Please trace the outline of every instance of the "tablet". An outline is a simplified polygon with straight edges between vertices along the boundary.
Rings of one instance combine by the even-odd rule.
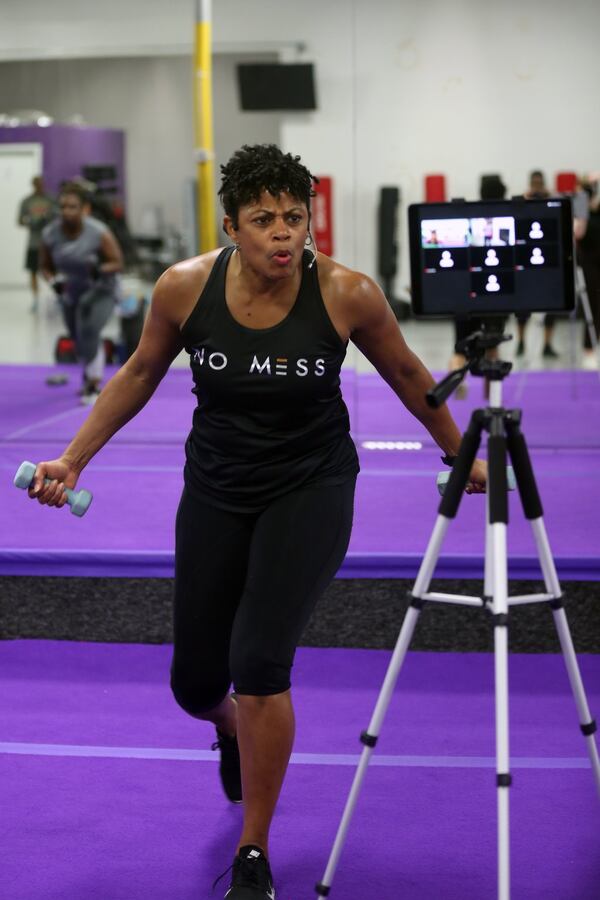
[[[425,317],[454,316],[464,317],[533,312],[567,312],[573,309],[575,301],[574,251],[571,200],[568,196],[539,200],[513,199],[509,200],[411,204],[408,211],[411,270],[412,304],[415,315]]]

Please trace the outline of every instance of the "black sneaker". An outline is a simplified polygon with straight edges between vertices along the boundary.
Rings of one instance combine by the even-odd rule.
[[[217,729],[217,741],[213,744],[211,750],[220,750],[220,765],[219,769],[222,785],[227,798],[234,803],[242,803],[242,793],[240,763],[240,758],[237,737],[224,735]]]
[[[550,344],[546,344],[543,349],[542,356],[545,358],[554,359],[558,359],[559,355]]]
[[[269,862],[260,848],[254,845],[248,845],[241,848],[238,855],[234,858],[231,884],[223,900],[275,900],[275,894]]]
[[[100,393],[100,387],[98,381],[84,378],[81,389],[77,392],[80,399],[80,403],[84,405],[93,405]]]
[[[89,406],[94,405],[100,393],[100,389],[96,386],[92,386],[80,394],[80,404]]]

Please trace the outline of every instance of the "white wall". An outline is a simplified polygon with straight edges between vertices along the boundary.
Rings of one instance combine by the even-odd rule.
[[[129,220],[133,230],[139,230],[144,208],[154,203],[162,208],[166,222],[180,229],[183,223],[184,180],[196,176],[193,155],[193,130],[192,63],[188,56],[167,56],[151,58],[71,59],[0,63],[0,112],[18,109],[38,109],[47,112],[58,121],[67,121],[75,114],[81,114],[89,125],[122,128],[126,134],[126,160]],[[239,57],[220,54],[214,59],[215,145],[217,163],[224,161],[244,139],[279,141],[279,117],[273,114],[251,114],[238,111],[234,68]]]
[[[183,45],[191,48],[193,40],[194,0],[105,0],[101,3],[92,3],[87,0],[2,0],[0,7],[0,59],[70,58],[81,56],[122,56],[140,52],[146,56],[151,48],[159,52],[171,49],[180,51]]]
[[[407,0],[294,0],[215,0],[213,5],[215,49],[271,49],[280,46],[284,57],[297,58],[296,43],[306,43],[304,58],[316,63],[320,109],[315,113],[282,117],[283,148],[299,152],[313,171],[335,176],[337,257],[370,272],[374,272],[376,193],[381,184],[400,185],[405,203],[422,198],[423,175],[434,170],[446,173],[451,194],[475,197],[480,173],[498,170],[513,193],[522,191],[528,170],[540,166],[552,177],[557,170],[600,168],[599,59],[597,43],[600,9],[598,0],[506,0],[501,4],[482,4],[477,0],[431,0],[426,5]],[[53,54],[85,55],[102,53],[187,52],[192,48],[193,0],[127,0],[107,0],[100,6],[69,0],[4,0],[0,17],[0,59]],[[408,281],[405,266],[399,282]],[[173,155],[174,166],[183,164]]]
[[[31,180],[41,171],[42,149],[41,144],[30,143],[4,144],[0,145],[0,282],[2,286],[23,284],[24,278],[23,266],[25,261],[29,235],[27,228],[15,226],[23,198],[31,193]]]
[[[530,169],[541,168],[553,185],[556,171],[571,170],[582,172],[600,168],[600,56],[597,50],[600,4],[593,0],[575,0],[571,3],[507,0],[499,5],[463,0],[450,4],[435,0],[423,5],[378,1],[381,19],[359,5],[358,120],[359,217],[366,222],[373,222],[373,194],[383,181],[400,185],[405,203],[423,199],[423,175],[429,172],[445,172],[450,196],[477,197],[481,173],[500,172],[510,195],[523,192]],[[365,267],[374,257],[373,231],[368,228],[359,263]],[[402,283],[408,280],[408,264],[405,254]]]

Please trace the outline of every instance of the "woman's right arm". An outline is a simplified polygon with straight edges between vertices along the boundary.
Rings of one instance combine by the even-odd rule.
[[[107,441],[143,408],[154,392],[183,345],[179,328],[186,317],[190,302],[197,287],[190,283],[189,274],[178,272],[176,267],[164,273],[157,283],[138,348],[126,363],[106,384],[86,420],[59,459],[38,464],[29,495],[43,504],[61,507],[66,501],[64,487],[73,488],[82,470]],[[45,478],[51,479],[50,484],[45,484]]]

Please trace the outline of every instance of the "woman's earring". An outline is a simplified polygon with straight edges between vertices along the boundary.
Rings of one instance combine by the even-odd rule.
[[[238,242],[234,242],[234,250],[238,252],[240,251],[240,245]]]
[[[309,269],[312,268],[317,259],[317,252],[318,252],[315,240],[314,239],[310,230],[309,230],[306,238],[305,244],[308,248],[312,246],[311,250],[313,257],[308,266]]]

